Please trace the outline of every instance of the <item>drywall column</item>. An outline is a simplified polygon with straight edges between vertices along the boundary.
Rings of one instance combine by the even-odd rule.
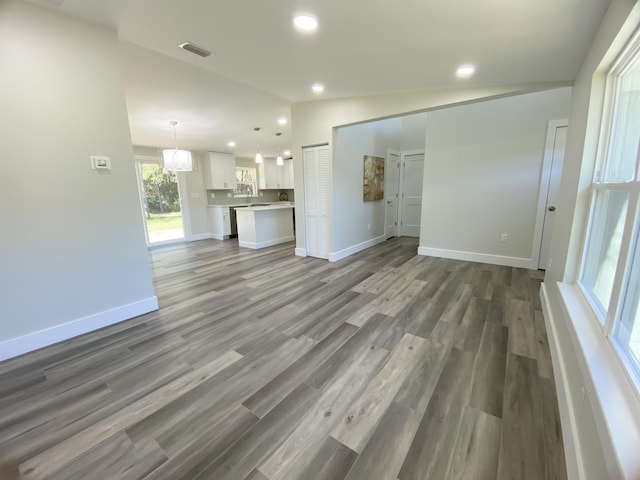
[[[0,112],[0,136],[3,186],[0,190],[0,216],[2,223],[0,270],[0,360],[97,328],[156,309],[157,301],[154,295],[140,209],[116,32],[23,2],[5,1],[0,4]],[[92,171],[89,158],[93,155],[110,157],[111,171]]]

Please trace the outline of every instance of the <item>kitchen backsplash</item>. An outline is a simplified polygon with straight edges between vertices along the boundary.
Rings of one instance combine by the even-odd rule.
[[[230,205],[246,203],[258,203],[275,202],[280,201],[279,194],[285,192],[288,196],[288,201],[294,202],[294,190],[262,190],[263,196],[253,197],[229,197],[230,190],[207,190],[207,200],[209,205]],[[211,198],[211,193],[215,194],[215,198]]]

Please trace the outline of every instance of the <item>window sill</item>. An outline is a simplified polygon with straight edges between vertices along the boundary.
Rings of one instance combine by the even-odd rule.
[[[593,408],[593,413],[601,439],[602,446],[608,458],[614,457],[617,468],[625,479],[640,479],[640,457],[638,453],[640,444],[640,398],[612,343],[608,341],[598,320],[578,286],[557,282],[563,311],[571,326],[569,330],[578,357],[584,380],[584,386]]]

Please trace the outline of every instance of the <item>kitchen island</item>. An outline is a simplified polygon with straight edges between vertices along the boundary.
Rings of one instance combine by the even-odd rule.
[[[257,249],[295,240],[293,226],[293,204],[278,203],[270,205],[245,207],[236,209],[236,213],[238,234],[238,245],[242,247]]]

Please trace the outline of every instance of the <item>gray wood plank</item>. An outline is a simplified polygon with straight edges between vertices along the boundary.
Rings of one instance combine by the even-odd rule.
[[[446,478],[450,480],[466,479],[483,480],[495,480],[498,464],[498,457],[500,446],[501,420],[498,418],[473,408],[466,408],[457,441],[449,472]]]
[[[416,433],[408,453],[398,476],[399,480],[422,478],[447,478],[458,432],[468,398],[473,366],[473,354],[453,349],[451,352],[424,416]]]
[[[525,480],[545,478],[545,465],[542,411],[536,361],[519,355],[509,354],[507,362],[507,370],[505,382],[504,405],[502,420],[502,429],[497,479],[503,479],[516,478]]]
[[[342,324],[331,334],[292,364],[280,374],[244,401],[242,404],[261,418],[277,405],[321,364],[353,335],[357,328],[348,324]]]
[[[551,480],[567,480],[567,473],[565,455],[562,438],[562,427],[559,414],[557,398],[555,386],[552,379],[542,378],[539,382],[541,391],[542,403],[542,418],[544,426],[544,447],[545,469],[545,478]]]
[[[59,470],[46,476],[51,480],[82,480],[99,477],[103,478],[136,479],[144,477],[167,460],[167,456],[158,445],[152,442],[146,443],[133,444],[125,434],[119,433],[105,440],[89,450],[72,462],[66,464]],[[24,474],[28,476],[31,472],[25,469]],[[99,469],[95,469],[98,462],[102,465]],[[103,459],[108,459],[107,463]]]
[[[416,368],[428,349],[429,342],[421,337],[406,334],[392,352],[382,368],[370,382],[365,389],[349,408],[345,416],[334,429],[331,435],[336,439],[357,453],[361,453],[384,413],[409,374]]]
[[[392,402],[366,446],[355,462],[347,477],[348,480],[376,479],[396,479],[413,439],[423,413],[418,413],[395,402]]]
[[[246,477],[252,471],[284,441],[320,396],[320,392],[304,384],[300,384],[297,388],[263,418],[244,434],[226,451],[206,467],[198,476],[198,480],[208,479],[215,480],[233,480]]]
[[[501,419],[503,410],[504,390],[506,363],[506,355],[508,336],[508,328],[491,323],[486,323],[476,361],[470,405]]]
[[[505,314],[508,322],[509,332],[509,352],[512,353],[534,359],[536,358],[536,345],[533,314],[530,302],[516,299],[507,299],[505,306],[506,310]]]
[[[349,406],[376,373],[388,354],[384,349],[364,349],[343,374],[333,380],[319,399],[309,410],[300,423],[283,444],[258,467],[259,471],[271,480],[282,480],[294,478],[298,478],[308,465],[314,453],[320,448],[326,437],[346,413]]]
[[[342,480],[346,477],[357,458],[358,454],[347,447],[338,441],[331,437],[327,438],[309,464],[301,473],[298,478],[303,479],[326,480]]]

